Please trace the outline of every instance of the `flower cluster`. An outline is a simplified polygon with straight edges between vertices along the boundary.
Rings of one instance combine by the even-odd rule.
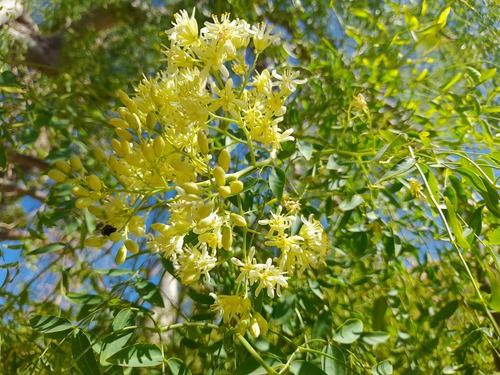
[[[175,18],[172,28],[166,32],[171,46],[164,51],[168,68],[153,78],[146,78],[138,86],[133,97],[120,91],[119,97],[124,106],[118,109],[119,116],[108,121],[114,128],[117,137],[112,140],[112,151],[108,156],[101,148],[95,151],[96,158],[106,164],[118,187],[106,186],[98,176],[87,174],[77,157],[56,163],[56,168],[48,173],[56,181],[72,181],[77,208],[89,210],[104,227],[100,234],[86,239],[85,245],[101,247],[109,240],[122,244],[116,256],[117,264],[124,262],[128,254],[139,252],[138,239],[143,238],[149,250],[161,253],[173,262],[177,276],[185,286],[201,280],[209,281],[221,264],[241,270],[235,284],[242,286],[238,295],[215,295],[213,309],[221,315],[224,322],[244,332],[248,327],[254,336],[267,330],[267,323],[258,312],[252,312],[248,286],[256,284],[256,296],[264,289],[271,299],[287,287],[290,274],[319,265],[329,246],[323,228],[313,217],[298,219],[299,203],[292,200],[283,201],[290,215],[282,215],[282,205],[267,219],[257,220],[260,226],[270,226],[263,245],[269,248],[266,252],[258,250],[258,246],[246,247],[251,241],[245,235],[258,223],[253,215],[242,210],[241,204],[235,204],[245,192],[245,177],[260,172],[261,168],[273,162],[283,142],[293,140],[292,129],[282,130],[279,126],[286,111],[285,101],[304,80],[298,79],[298,73],[286,68],[281,71],[256,70],[258,58],[265,49],[280,40],[267,25],[251,26],[243,20],[231,20],[228,14],[213,18],[200,29],[194,15],[182,10]],[[168,208],[167,220],[146,225],[145,216],[152,208]],[[292,222],[302,220],[302,228],[297,235],[289,235]],[[249,160],[243,160],[238,150],[249,154]],[[262,254],[280,253],[273,259]],[[235,256],[222,256],[226,251]]]

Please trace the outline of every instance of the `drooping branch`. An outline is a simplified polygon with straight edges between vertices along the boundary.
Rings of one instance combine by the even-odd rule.
[[[65,34],[71,30],[76,39],[80,39],[90,32],[97,32],[108,29],[121,22],[133,24],[144,18],[144,10],[129,3],[115,4],[104,7],[99,7],[91,10],[80,19],[54,35],[43,35],[29,15],[21,2],[17,0],[0,0],[0,26],[4,26],[13,38],[25,43],[27,47],[24,63],[40,70],[48,74],[56,74],[58,70],[64,63],[62,57],[65,46]]]
[[[16,229],[11,229],[9,230],[0,230],[0,241],[13,240],[20,240],[30,238],[31,236],[28,232]]]
[[[33,189],[25,189],[21,187],[17,184],[12,181],[7,180],[3,178],[0,178],[0,192],[8,197],[18,197],[29,196],[42,202],[47,198],[47,195],[40,191]]]
[[[7,149],[7,157],[8,161],[16,167],[18,167],[26,171],[31,171],[34,169],[38,169],[42,171],[47,171],[50,166],[48,163],[43,160],[33,156],[21,154]]]

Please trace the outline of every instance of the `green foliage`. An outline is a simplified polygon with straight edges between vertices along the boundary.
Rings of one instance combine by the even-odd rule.
[[[51,184],[40,169],[9,168],[9,150],[32,154],[50,164],[78,153],[86,170],[98,174],[107,185],[112,184],[96,154],[96,146],[111,151],[112,127],[108,125],[119,89],[131,92],[143,72],[147,75],[162,68],[159,51],[171,18],[156,9],[145,7],[144,24],[138,29],[119,25],[102,34],[87,34],[82,38],[68,33],[65,70],[55,76],[13,66],[7,59],[2,59],[0,121],[0,168],[19,174],[26,188],[48,193],[36,219],[21,219],[17,227],[30,230],[28,240],[1,243],[0,252],[22,251],[22,261],[1,265],[8,272],[0,296],[5,304],[1,312],[2,373],[138,373],[143,366],[148,373],[199,374],[262,374],[276,372],[295,374],[488,373],[500,371],[498,347],[500,337],[499,222],[498,171],[499,83],[497,71],[499,58],[498,5],[478,2],[425,2],[359,1],[273,3],[213,2],[198,6],[197,15],[231,11],[233,16],[252,22],[268,19],[284,33],[286,54],[280,45],[272,47],[272,54],[295,63],[309,82],[300,87],[288,104],[284,124],[293,129],[296,141],[284,144],[275,167],[263,166],[262,173],[246,180],[241,201],[233,200],[246,211],[258,212],[257,201],[295,199],[305,217],[314,214],[326,228],[332,246],[325,264],[289,281],[291,292],[274,301],[261,294],[252,304],[269,323],[269,331],[256,339],[249,335],[238,337],[216,319],[210,308],[214,301],[201,286],[181,287],[178,302],[167,314],[174,318],[165,326],[160,318],[164,302],[158,272],[174,274],[172,263],[147,251],[147,242],[121,269],[112,264],[116,246],[89,251],[83,240],[93,233],[97,224],[90,214],[75,209],[70,184]],[[67,19],[80,20],[90,8],[121,2],[59,2],[37,9],[45,18],[42,30],[60,32]],[[2,212],[2,221],[8,224],[25,212],[19,202],[3,193],[1,200],[11,211]],[[230,290],[237,276],[230,270],[218,274],[216,282]],[[168,214],[156,200],[151,222],[165,221]],[[213,144],[222,150],[227,140],[218,138]],[[291,231],[299,233],[299,223]]]

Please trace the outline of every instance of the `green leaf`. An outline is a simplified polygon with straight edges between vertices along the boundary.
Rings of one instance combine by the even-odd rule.
[[[334,335],[333,340],[337,342],[345,344],[349,344],[354,342],[359,339],[363,331],[363,324],[361,320],[357,319],[348,319],[340,328],[340,330]]]
[[[406,175],[414,166],[416,162],[416,160],[412,158],[408,158],[403,162],[397,165],[394,169],[389,171],[382,176],[375,184],[376,185],[384,181],[391,179],[395,177],[400,177]]]
[[[77,366],[82,373],[92,375],[96,374],[100,374],[99,368],[95,358],[93,352],[90,342],[85,333],[80,330],[76,332],[71,341],[72,352],[73,358],[75,358]]]
[[[496,75],[496,72],[497,68],[491,68],[484,70],[481,74],[481,76],[479,84],[483,83],[492,78]]]
[[[81,293],[68,292],[67,294],[66,292],[66,298],[73,302],[82,304],[91,305],[98,305],[104,302],[105,300],[104,298],[98,295]]]
[[[465,177],[472,183],[475,188],[481,192],[482,191],[486,191],[486,187],[483,181],[477,174],[466,168],[460,167],[459,167],[454,170],[457,172],[461,175]]]
[[[375,345],[386,342],[389,340],[390,336],[391,335],[386,332],[373,331],[371,332],[367,332],[362,334],[361,339],[364,342],[370,345]]]
[[[75,328],[71,322],[67,319],[54,316],[46,315],[36,315],[30,320],[30,324],[33,329],[46,335],[51,338],[57,339],[61,339],[66,337]]]
[[[322,352],[326,354],[321,357],[321,368],[326,374],[333,375],[345,375],[345,358],[344,354],[340,348],[333,346],[328,345],[323,348]]]
[[[440,89],[442,92],[446,92],[448,90],[460,80],[462,76],[462,74],[463,73],[459,72],[450,80],[446,83],[440,87]]]
[[[121,366],[132,367],[149,367],[161,365],[163,362],[163,357],[162,352],[159,347],[153,344],[136,344],[125,348],[124,348],[108,358],[108,362]]]
[[[125,309],[118,312],[111,325],[111,334],[104,338],[100,356],[100,361],[102,365],[107,365],[107,359],[119,351],[127,345],[128,345],[134,334],[134,330],[124,330],[124,328],[135,326],[135,315],[131,310]]]
[[[234,374],[241,375],[267,375],[268,371],[253,358],[250,358],[244,362],[239,366],[237,368],[234,372]],[[274,358],[266,358],[265,361],[270,367],[276,367],[282,364]]]
[[[190,371],[184,363],[180,359],[176,358],[169,358],[167,361],[168,364],[172,373],[172,375],[191,375]]]
[[[448,303],[435,315],[431,317],[431,326],[433,327],[437,327],[438,323],[451,317],[455,312],[458,308],[459,305],[457,300],[455,300]]]
[[[491,269],[487,268],[486,269],[487,276],[491,291],[491,298],[489,302],[488,301],[488,306],[493,310],[497,312],[500,312],[500,279],[497,274],[494,273]]]
[[[327,374],[315,365],[309,362],[307,362],[302,360],[298,360],[300,361],[295,361],[291,363],[290,368],[290,373],[294,375],[327,375]]]
[[[140,296],[146,301],[150,303],[155,306],[164,307],[164,302],[160,290],[158,286],[146,280],[140,280],[135,283],[135,289]]]
[[[491,231],[486,234],[486,235],[488,239],[488,243],[492,245],[500,245],[500,227],[498,227],[493,231]]]
[[[306,141],[300,140],[298,140],[298,148],[299,152],[303,155],[306,160],[308,161],[311,159],[313,151],[313,145],[310,143]]]
[[[375,375],[389,375],[393,373],[393,367],[391,363],[387,360],[382,362],[381,362],[372,368],[372,374]]]
[[[279,202],[281,201],[284,189],[286,178],[285,173],[282,169],[278,167],[274,167],[271,171],[269,175],[268,183],[271,190],[273,194]]]
[[[112,277],[117,277],[126,275],[130,275],[134,273],[134,271],[129,269],[121,268],[114,268],[112,269],[98,269],[93,271],[96,273],[101,274]]]
[[[312,330],[312,338],[315,339],[322,338],[331,337],[332,332],[331,331],[333,320],[331,312],[329,310],[320,312],[317,318],[314,323]]]
[[[28,253],[27,256],[31,256],[54,252],[58,251],[65,248],[65,244],[61,243],[52,243],[47,245],[46,245],[36,249]]]
[[[453,206],[448,198],[444,197],[448,212],[448,220],[456,240],[458,246],[465,249],[469,249],[469,244],[463,236],[463,230],[461,225],[456,216]]]
[[[5,169],[7,165],[7,158],[4,146],[4,142],[0,142],[0,171],[5,170]],[[2,137],[3,139],[3,134]],[[1,136],[1,132],[0,134]]]
[[[350,211],[354,209],[363,203],[363,199],[360,195],[356,195],[350,200],[345,200],[340,203],[338,207],[340,210],[345,211]]]
[[[439,24],[446,25],[447,18],[451,10],[451,7],[449,6],[442,11],[438,17],[437,22]]]
[[[383,296],[384,297],[380,297],[375,300],[373,309],[372,318],[372,322],[373,320],[372,326],[374,330],[383,330],[385,327],[385,316],[388,306],[387,301],[387,297]]]

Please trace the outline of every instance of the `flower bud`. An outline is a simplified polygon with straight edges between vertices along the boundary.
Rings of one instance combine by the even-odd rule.
[[[121,145],[120,141],[116,140],[118,139],[113,139],[112,142],[112,147],[114,151],[117,155],[121,157],[124,155]]]
[[[66,161],[62,160],[57,160],[55,163],[56,168],[63,172],[63,173],[67,174],[71,172],[71,168],[69,164]]]
[[[194,182],[187,182],[181,185],[181,186],[187,194],[190,194],[199,195],[203,193],[203,189],[197,184]]]
[[[71,193],[77,197],[88,197],[90,194],[88,190],[81,186],[77,185],[71,188]]]
[[[150,130],[151,130],[155,127],[156,123],[156,121],[154,113],[149,113],[146,118],[146,127]]]
[[[231,221],[237,226],[240,227],[244,227],[248,224],[247,223],[244,217],[240,215],[235,213],[231,213],[230,216]]]
[[[229,185],[231,192],[232,195],[238,194],[243,190],[244,186],[242,182],[238,180],[234,181],[231,181]]]
[[[139,118],[136,113],[128,113],[125,118],[127,123],[128,123],[133,130],[137,130],[140,129],[141,125],[141,122]]]
[[[101,247],[107,242],[108,238],[104,237],[91,236],[91,237],[86,238],[84,241],[84,245],[90,247]]]
[[[227,198],[231,196],[231,191],[229,186],[221,186],[218,188],[219,194],[222,198]]]
[[[144,144],[142,147],[142,152],[146,160],[151,163],[152,162],[156,159],[152,144]]]
[[[110,124],[116,128],[119,129],[119,128],[123,129],[127,129],[129,126],[129,124],[124,120],[120,118],[113,118],[109,120],[109,124]]]
[[[110,234],[109,234],[108,238],[113,242],[116,242],[114,243],[121,241],[122,237],[122,234],[119,232],[114,232]]]
[[[99,177],[94,174],[91,175],[86,178],[88,179],[86,179],[89,186],[93,191],[100,191],[102,187],[101,181]]]
[[[83,198],[78,198],[75,203],[75,207],[79,209],[83,209],[89,207],[93,202],[93,200],[89,198],[81,197]]]
[[[139,252],[139,248],[138,244],[134,241],[130,239],[126,239],[128,240],[125,240],[124,244],[126,248],[130,253],[135,254]]]
[[[153,143],[153,147],[156,157],[159,157],[163,155],[165,148],[165,142],[163,138],[164,137],[158,136],[154,139]]]
[[[223,149],[220,153],[217,160],[220,167],[226,172],[228,171],[230,165],[231,159],[231,157],[229,152],[227,149]]]
[[[123,139],[120,141],[122,153],[125,155],[129,154],[131,153],[131,149],[130,142]]]
[[[77,171],[79,171],[83,170],[83,167],[80,158],[75,155],[72,155],[70,158],[70,164],[73,169]]]
[[[96,147],[93,152],[96,159],[101,162],[105,161],[107,158],[105,153],[103,149],[99,147]]]
[[[133,136],[132,135],[127,129],[121,128],[117,128],[116,127],[115,132],[120,139],[125,140],[129,142],[133,140]]]
[[[197,212],[197,216],[200,220],[205,218],[211,214],[214,207],[215,206],[211,203],[209,203],[199,207]]]
[[[229,250],[231,249],[233,237],[232,236],[232,228],[230,227],[224,227],[223,231],[222,232],[222,236],[221,243],[224,249]]]
[[[122,246],[118,251],[115,258],[115,262],[118,266],[119,265],[123,264],[126,259],[127,254],[127,250],[126,247]]]
[[[258,338],[260,334],[260,328],[256,318],[251,318],[250,323],[249,331],[253,338]]]
[[[208,154],[209,150],[209,143],[207,137],[204,132],[203,132],[200,130],[197,135],[197,140],[198,146],[202,154]]]
[[[68,176],[64,174],[64,173],[57,169],[51,169],[47,174],[51,179],[57,182],[62,182],[66,181]]]
[[[218,166],[213,170],[213,174],[217,185],[220,186],[224,186],[225,184],[225,172],[223,168],[219,166]]]

